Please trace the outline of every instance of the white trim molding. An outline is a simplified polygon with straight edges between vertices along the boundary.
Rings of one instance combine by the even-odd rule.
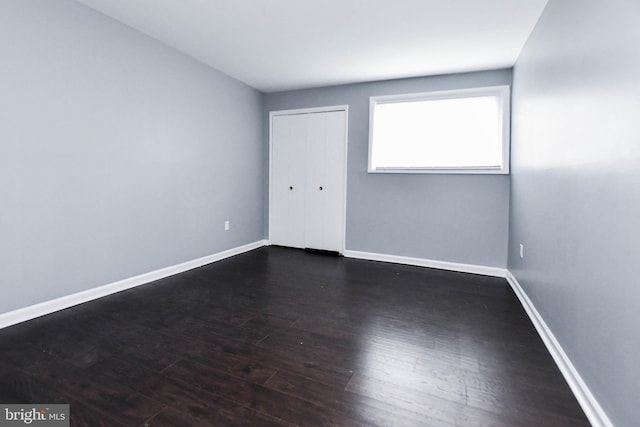
[[[268,245],[266,239],[200,258],[139,275],[101,286],[51,300],[5,313],[0,314],[0,329],[45,315],[122,291],[206,265],[218,261]]]
[[[613,424],[595,398],[571,361],[547,324],[513,274],[507,270],[506,279],[517,296],[540,336],[564,377],[591,424],[595,427],[613,427]]]
[[[344,257],[359,259],[386,262],[424,267],[460,272],[476,274],[504,278],[506,277],[506,269],[497,267],[491,267],[471,264],[467,264],[433,260],[385,254],[348,250],[344,250]]]

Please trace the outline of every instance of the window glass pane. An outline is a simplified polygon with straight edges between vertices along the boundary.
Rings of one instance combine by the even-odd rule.
[[[457,97],[446,99],[412,99],[374,103],[371,152],[371,169],[442,168],[458,168],[499,169],[503,166],[502,99],[501,95],[483,95],[479,96]]]

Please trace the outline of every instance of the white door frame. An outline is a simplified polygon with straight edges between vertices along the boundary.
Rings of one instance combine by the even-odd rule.
[[[268,222],[269,230],[268,243],[271,244],[272,216],[272,167],[273,145],[273,117],[278,116],[316,113],[338,111],[345,111],[345,129],[344,162],[343,204],[344,208],[342,214],[342,241],[340,253],[344,255],[346,243],[346,222],[347,200],[348,146],[348,126],[349,118],[348,105],[338,105],[334,106],[307,108],[273,111],[269,112],[269,204],[268,212],[269,218]]]

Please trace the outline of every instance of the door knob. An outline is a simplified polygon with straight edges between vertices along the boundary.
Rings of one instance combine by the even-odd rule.
[[[322,185],[321,187],[320,185],[319,190],[321,190],[322,192],[323,188]]]
[[[290,186],[289,189],[292,190],[293,190],[293,186]]]

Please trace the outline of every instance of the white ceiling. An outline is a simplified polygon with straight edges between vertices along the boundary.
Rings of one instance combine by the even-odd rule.
[[[548,0],[241,0],[77,0],[262,91],[266,92],[386,79],[502,68],[513,65]]]

